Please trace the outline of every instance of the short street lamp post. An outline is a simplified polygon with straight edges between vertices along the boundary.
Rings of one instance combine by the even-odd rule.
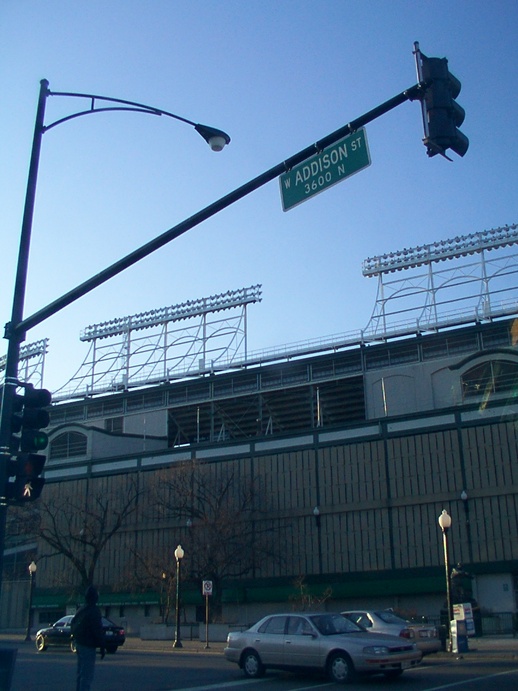
[[[33,591],[34,587],[34,577],[37,570],[37,565],[33,560],[28,567],[30,578],[29,595],[29,599],[27,621],[27,629],[26,634],[25,641],[31,641],[31,637],[30,633],[32,622]]]
[[[453,616],[451,597],[450,570],[449,567],[448,540],[448,532],[452,523],[451,516],[444,509],[438,519],[439,524],[442,531],[443,537],[444,560],[445,564],[446,591],[447,601],[447,616],[448,620],[447,625],[448,638],[447,639],[447,650],[451,653],[451,623]]]
[[[180,628],[180,565],[185,553],[180,544],[178,545],[174,553],[176,561],[176,594],[175,617],[175,638],[173,644],[173,648],[182,648]]]

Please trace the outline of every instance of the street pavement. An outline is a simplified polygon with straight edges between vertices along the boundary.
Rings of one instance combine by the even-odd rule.
[[[501,635],[497,636],[485,636],[468,639],[468,648],[466,652],[456,653],[440,652],[433,654],[434,656],[451,657],[484,657],[518,659],[518,638],[511,635]],[[174,652],[181,649],[173,647],[173,640],[142,640],[136,636],[128,636],[124,645],[124,649],[157,652]],[[204,640],[182,640],[182,652],[210,655],[214,654],[221,655],[226,644],[223,642],[209,642],[208,648]],[[14,634],[0,633],[0,648],[8,648],[34,645],[34,635],[31,642],[25,641],[25,634]]]
[[[468,651],[461,653],[449,653],[444,651],[434,654],[438,656],[451,657],[470,656],[518,658],[518,639],[509,634],[499,636],[486,636],[468,639]],[[128,637],[125,644],[128,649],[134,649],[155,651],[174,652],[173,641],[142,640],[137,637]],[[221,654],[226,644],[222,642],[210,642],[207,649],[205,641],[193,640],[182,640],[182,651],[187,652],[210,654]]]
[[[464,653],[449,653],[444,651],[434,654],[438,656],[453,656],[457,657],[461,655],[480,656],[501,656],[513,659],[518,657],[518,638],[508,635],[472,637],[468,639],[468,651]],[[132,649],[160,651],[174,651],[173,641],[143,640],[137,637],[128,637],[125,646]],[[210,642],[207,649],[204,641],[196,640],[182,640],[183,651],[209,654],[214,653],[221,654],[226,644],[225,642]]]

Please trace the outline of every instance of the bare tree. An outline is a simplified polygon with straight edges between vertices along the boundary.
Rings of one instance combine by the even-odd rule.
[[[147,552],[142,553],[130,548],[133,558],[134,568],[125,579],[125,586],[140,592],[153,591],[158,594],[159,599],[160,621],[169,626],[169,617],[174,606],[176,587],[176,572],[170,560],[165,555]]]
[[[327,587],[324,591],[318,594],[307,584],[305,576],[300,576],[292,583],[296,593],[289,598],[292,603],[293,609],[297,610],[306,611],[318,609],[321,609],[327,600],[332,597],[333,591],[331,587]]]
[[[258,518],[266,509],[266,502],[259,485],[259,481],[234,464],[213,464],[194,461],[183,465],[175,465],[157,474],[152,492],[164,519],[174,518],[186,526],[185,553],[183,572],[201,588],[202,580],[211,580],[213,585],[211,604],[212,618],[216,620],[221,610],[222,582],[252,575],[258,561],[266,556],[272,560],[273,552],[269,539],[269,532],[259,526]]]
[[[137,507],[137,501],[140,493],[135,479],[129,477],[123,489],[109,490],[102,484],[83,482],[80,490],[73,491],[69,488],[65,492],[58,486],[47,485],[42,496],[29,512],[19,512],[19,521],[25,522],[26,532],[32,534],[46,545],[49,549],[40,552],[39,559],[50,559],[60,555],[71,567],[72,575],[70,581],[78,581],[72,574],[79,574],[81,587],[85,588],[94,582],[96,568],[103,552],[116,533],[120,531]]]

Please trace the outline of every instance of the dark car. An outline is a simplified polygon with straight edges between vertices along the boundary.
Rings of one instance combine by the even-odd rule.
[[[350,682],[360,675],[381,674],[391,679],[398,678],[404,671],[415,667],[421,662],[422,654],[413,642],[389,635],[369,633],[338,613],[291,613],[277,614],[265,617],[245,632],[229,632],[224,653],[227,660],[237,663],[247,677],[256,678],[262,676],[267,668],[293,670],[315,669],[326,673],[334,683]]]
[[[71,635],[71,622],[74,615],[67,615],[55,622],[52,626],[45,628],[39,630],[36,635],[35,644],[38,651],[44,651],[50,646],[69,646],[74,653],[76,651],[75,642]],[[123,645],[125,641],[125,630],[105,617],[102,617],[102,623],[105,635],[105,648],[107,653],[115,653],[118,647]]]

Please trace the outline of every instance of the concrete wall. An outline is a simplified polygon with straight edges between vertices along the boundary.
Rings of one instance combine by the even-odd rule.
[[[0,629],[5,630],[14,630],[25,629],[27,625],[29,594],[29,581],[3,581],[0,601]]]
[[[508,573],[501,574],[481,575],[476,578],[475,596],[483,609],[490,612],[515,612],[517,608],[515,595],[513,587],[513,582],[512,575]]]

